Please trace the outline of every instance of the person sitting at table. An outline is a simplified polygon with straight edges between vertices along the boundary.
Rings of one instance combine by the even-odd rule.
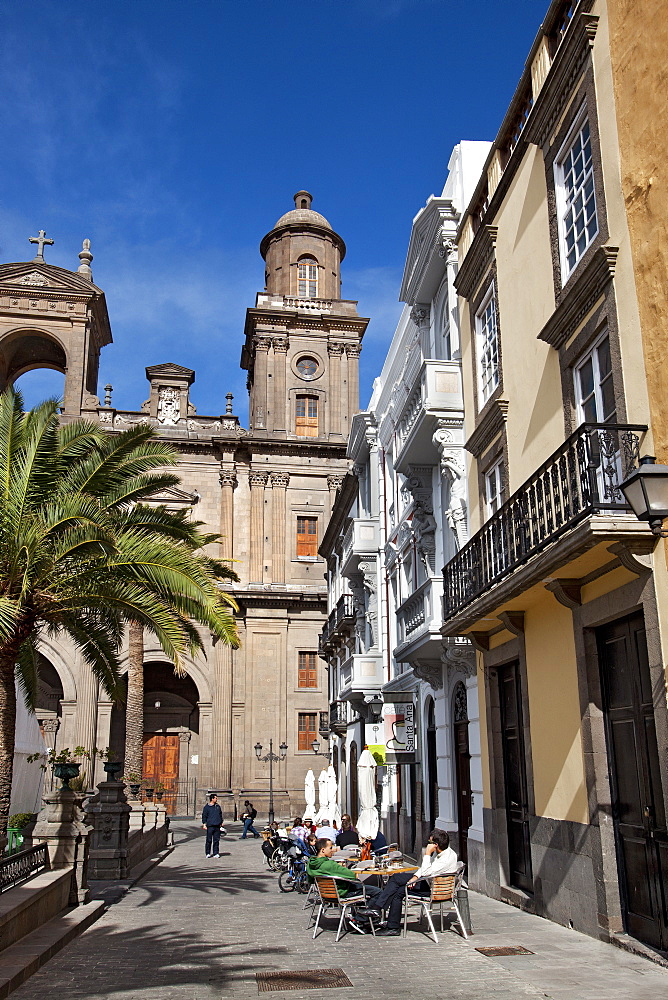
[[[311,882],[317,877],[333,877],[352,882],[357,880],[357,873],[350,870],[332,859],[332,855],[336,849],[330,838],[319,838],[316,843],[317,853],[315,857],[310,857],[307,863],[307,873]],[[375,903],[376,896],[381,890],[377,887],[366,884],[364,888],[366,896]],[[337,887],[340,897],[345,898],[354,887],[339,882]],[[350,923],[361,934],[367,931],[355,917],[347,917]],[[378,912],[374,909],[373,913]]]
[[[359,846],[359,835],[353,826],[350,814],[344,814],[341,818],[341,827],[336,836],[336,844],[339,849],[349,846]]]
[[[294,821],[290,834],[291,836],[295,837],[304,842],[305,843],[310,831],[302,822],[302,818],[298,817]]]
[[[429,896],[430,886],[426,878],[455,873],[459,864],[457,854],[449,845],[449,835],[446,831],[435,829],[430,833],[425,855],[419,869],[413,873],[402,872],[392,875],[384,888],[374,895],[370,907],[358,910],[359,914],[373,919],[381,916],[380,910],[388,910],[387,926],[379,929],[376,933],[385,936],[396,936],[400,934],[402,907],[406,885],[410,886],[412,894]]]
[[[323,818],[319,826],[315,832],[318,839],[327,838],[331,839],[334,843],[336,839],[337,831],[330,823],[329,819]]]

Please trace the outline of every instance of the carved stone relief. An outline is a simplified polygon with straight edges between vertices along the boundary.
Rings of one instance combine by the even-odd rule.
[[[180,420],[180,392],[175,388],[168,386],[163,386],[159,388],[157,413],[159,422],[165,425],[174,425]]]

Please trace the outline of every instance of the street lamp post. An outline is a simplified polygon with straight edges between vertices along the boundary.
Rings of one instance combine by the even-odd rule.
[[[280,752],[280,756],[273,752],[273,739],[270,739],[269,753],[262,757],[262,744],[258,742],[254,747],[256,755],[258,761],[265,762],[269,762],[270,769],[269,780],[269,824],[274,823],[273,790],[273,765],[285,759],[288,747],[287,743],[283,742],[279,745]]]

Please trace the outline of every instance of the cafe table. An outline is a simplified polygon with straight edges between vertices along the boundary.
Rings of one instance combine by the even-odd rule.
[[[399,863],[385,868],[364,868],[353,866],[350,871],[355,872],[359,881],[365,881],[372,876],[379,876],[385,880],[389,879],[392,875],[400,873],[411,873],[418,870],[418,866],[407,865],[403,863]]]

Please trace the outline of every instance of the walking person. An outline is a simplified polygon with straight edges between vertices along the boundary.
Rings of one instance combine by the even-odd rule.
[[[202,828],[206,830],[206,836],[205,853],[207,858],[215,857],[219,859],[219,842],[223,821],[222,809],[218,803],[216,793],[209,794],[209,802],[204,806],[202,814]]]
[[[244,806],[244,811],[241,816],[241,818],[244,824],[243,832],[240,839],[246,839],[249,832],[253,833],[255,839],[259,838],[260,835],[253,825],[255,819],[257,815],[257,810],[254,809],[253,804],[249,801],[245,799]]]

